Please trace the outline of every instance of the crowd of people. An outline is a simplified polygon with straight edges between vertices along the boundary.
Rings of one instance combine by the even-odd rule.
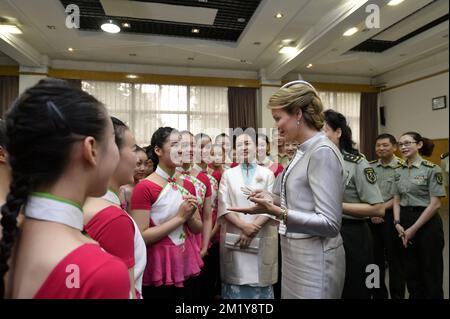
[[[205,299],[289,299],[294,298],[403,299],[407,288],[410,298],[443,298],[443,224],[438,212],[445,193],[443,172],[440,167],[422,157],[432,155],[433,143],[416,132],[407,132],[396,138],[389,134],[378,135],[374,146],[378,159],[369,162],[356,147],[345,115],[324,107],[315,88],[305,81],[290,82],[273,94],[268,104],[276,126],[276,135],[271,139],[252,128],[242,128],[232,135],[209,136],[204,133],[195,134],[169,127],[155,128],[148,146],[137,146],[132,130],[119,119],[109,115],[105,106],[91,95],[60,80],[45,79],[24,92],[12,105],[4,121],[0,121],[0,204],[1,208],[0,259],[0,296],[4,298],[30,298]],[[367,285],[368,268],[376,264],[381,275],[376,285]],[[386,264],[389,272],[389,285],[385,285]]]

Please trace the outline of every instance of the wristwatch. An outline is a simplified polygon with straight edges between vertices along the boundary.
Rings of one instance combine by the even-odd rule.
[[[393,222],[394,226],[398,224],[400,224],[400,220],[394,220]]]

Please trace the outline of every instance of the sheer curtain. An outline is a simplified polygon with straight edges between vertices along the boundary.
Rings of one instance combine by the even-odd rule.
[[[168,126],[181,130],[189,130],[194,134],[202,132],[214,135],[225,131],[228,127],[228,117],[227,88],[221,87],[213,87],[143,84],[117,83],[111,82],[83,81],[82,88],[99,99],[107,108],[110,115],[115,116],[127,123],[135,135],[137,144],[144,146],[149,144],[153,133],[158,127]]]
[[[360,144],[360,105],[361,93],[339,92],[318,92],[323,104],[324,109],[332,109],[343,114],[346,118],[349,125],[352,131],[352,137],[358,148]]]

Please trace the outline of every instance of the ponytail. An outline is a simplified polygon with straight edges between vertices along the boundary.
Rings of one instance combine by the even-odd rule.
[[[162,149],[167,139],[174,130],[173,128],[169,127],[159,127],[153,134],[151,139],[151,143],[147,148],[147,155],[148,157],[153,163],[155,170],[159,162],[159,158],[157,154],[155,152],[155,148],[158,147]]]
[[[411,136],[417,143],[422,142],[422,146],[418,151],[420,155],[424,156],[429,157],[432,155],[435,145],[430,139],[421,136],[419,133],[411,131],[412,132],[407,132],[403,134],[402,135],[402,136],[407,135]]]

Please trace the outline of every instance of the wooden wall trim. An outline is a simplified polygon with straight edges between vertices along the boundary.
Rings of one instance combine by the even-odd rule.
[[[180,76],[176,75],[145,74],[133,73],[139,77],[135,79],[126,78],[129,73],[119,72],[87,71],[79,70],[50,69],[49,72],[49,76],[53,77],[71,79],[91,80],[98,81],[106,81],[132,83],[170,84],[177,85],[192,85],[213,86],[236,87],[248,87],[259,88],[260,85],[258,80],[254,79],[223,78],[217,77]]]
[[[358,84],[334,83],[318,82],[310,82],[318,91],[339,92],[354,92],[375,93],[379,93],[379,89],[375,87],[370,85]],[[283,81],[282,84],[283,85],[291,81]]]
[[[179,85],[219,86],[228,87],[249,87],[253,88],[270,87],[281,87],[285,82],[280,85],[260,83],[258,79],[245,79],[233,78],[211,77],[189,76],[133,73],[139,77],[135,79],[126,78],[129,73],[121,72],[89,71],[85,70],[54,69],[50,68],[48,74],[32,73],[27,72],[21,73],[18,66],[0,66],[0,75],[17,76],[21,74],[40,75],[46,75],[57,78],[115,82],[134,83],[168,84]],[[310,82],[320,91],[347,92],[379,92],[378,89],[369,85],[332,83]]]
[[[17,66],[0,66],[0,75],[7,76],[18,76],[19,74],[19,67]]]
[[[440,71],[432,74],[414,79],[403,83],[382,89],[381,92],[384,92],[398,88],[414,83],[420,81],[440,75],[449,72],[449,69],[445,69],[445,70]]]

